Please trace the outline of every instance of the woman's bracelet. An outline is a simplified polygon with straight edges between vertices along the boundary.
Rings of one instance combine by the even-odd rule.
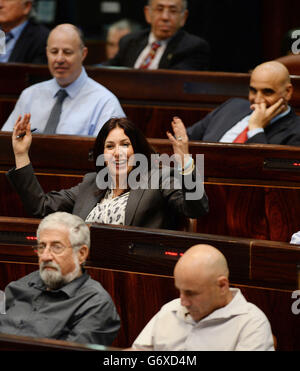
[[[183,172],[190,168],[193,164],[194,161],[192,157],[190,156],[189,155],[189,159],[188,162],[184,165],[183,169],[179,164],[178,166],[178,170]]]

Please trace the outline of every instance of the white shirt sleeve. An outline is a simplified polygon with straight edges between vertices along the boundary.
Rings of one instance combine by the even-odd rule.
[[[132,346],[133,349],[142,350],[153,351],[154,349],[154,332],[155,324],[159,314],[159,311],[158,313],[154,315],[138,336],[134,342]]]
[[[294,234],[292,236],[290,243],[293,244],[300,245],[300,231],[299,231]]]

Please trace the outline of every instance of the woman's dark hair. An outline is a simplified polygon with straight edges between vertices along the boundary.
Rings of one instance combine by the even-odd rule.
[[[151,154],[155,153],[154,149],[150,145],[141,130],[134,125],[128,118],[111,118],[105,123],[99,132],[96,139],[93,150],[93,158],[95,165],[97,173],[104,167],[102,166],[97,166],[96,164],[98,156],[104,154],[104,149],[105,141],[110,132],[114,129],[118,127],[123,129],[125,134],[129,137],[135,154],[143,154],[147,158],[149,168],[151,164]]]

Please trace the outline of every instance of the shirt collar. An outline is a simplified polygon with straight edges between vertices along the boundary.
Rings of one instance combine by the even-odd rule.
[[[78,277],[69,283],[59,289],[55,290],[47,291],[47,288],[40,276],[39,271],[37,271],[38,275],[38,277],[34,276],[28,283],[29,287],[34,287],[39,290],[42,291],[46,291],[50,293],[57,293],[61,292],[65,293],[68,297],[74,297],[79,287],[83,285],[87,280],[90,277],[84,269],[82,275]]]
[[[198,322],[194,321],[186,308],[180,305],[180,307],[173,310],[179,318],[185,321],[194,325],[205,322],[218,319],[224,319],[232,317],[238,315],[242,314],[247,313],[247,308],[245,305],[247,302],[241,293],[240,289],[231,288],[230,290],[233,296],[232,300],[224,307],[218,309],[214,311],[210,314]]]
[[[69,97],[72,99],[77,95],[87,80],[88,78],[88,76],[86,72],[84,67],[82,67],[82,69],[81,73],[77,79],[72,83],[63,89],[67,92]],[[56,96],[58,91],[62,88],[54,78],[53,80],[53,85],[54,83],[53,92],[53,97],[55,97]]]
[[[148,45],[150,45],[151,46],[153,42],[157,41],[153,33],[151,32],[148,39]],[[160,44],[161,42],[161,46],[163,46],[167,45],[168,41],[169,43],[170,38],[162,40],[159,40]]]
[[[10,30],[9,32],[13,35],[15,41],[16,40],[17,40],[24,29],[28,23],[28,20]]]
[[[233,296],[232,300],[224,307],[218,309],[213,312],[202,320],[200,322],[208,321],[218,319],[224,319],[239,315],[244,314],[248,312],[247,308],[245,304],[247,303],[246,299],[244,298],[240,290],[241,289],[230,289],[231,292]]]
[[[277,121],[283,117],[287,116],[290,113],[291,109],[291,108],[288,104],[288,109],[275,117],[270,121],[271,124]]]

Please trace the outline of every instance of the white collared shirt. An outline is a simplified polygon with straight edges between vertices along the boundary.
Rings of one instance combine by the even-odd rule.
[[[269,322],[264,313],[252,303],[247,302],[239,289],[230,289],[233,295],[233,299],[224,307],[216,310],[198,322],[195,322],[189,314],[186,308],[181,305],[180,299],[176,299],[164,305],[161,309],[150,321],[142,331],[133,344],[133,348],[158,351],[232,351],[237,350],[244,351],[261,350],[259,351],[274,350],[273,336]]]
[[[148,68],[149,70],[158,69],[159,64],[162,56],[164,53],[168,43],[169,39],[165,39],[167,40],[160,40],[161,45],[158,49],[155,55]],[[150,33],[147,46],[145,48],[141,53],[137,59],[135,63],[134,68],[139,68],[150,51],[151,50],[151,46],[153,42],[157,41],[152,33]]]

